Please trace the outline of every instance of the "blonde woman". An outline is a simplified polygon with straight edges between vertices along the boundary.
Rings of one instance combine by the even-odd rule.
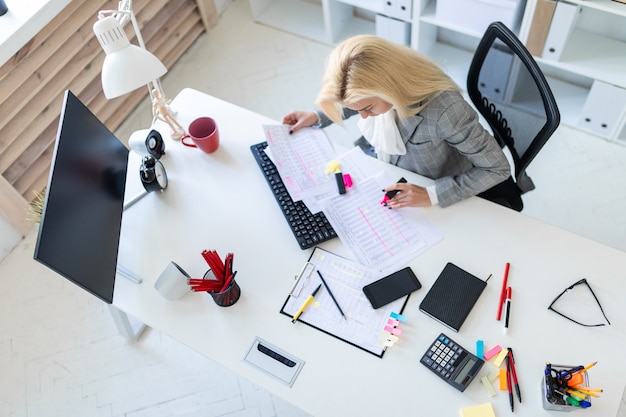
[[[444,207],[487,190],[510,177],[510,168],[507,160],[496,140],[479,123],[477,114],[463,98],[458,87],[441,69],[416,51],[375,36],[359,35],[342,42],[329,55],[316,105],[323,111],[294,111],[284,116],[283,123],[291,126],[291,132],[309,126],[325,127],[333,123],[341,124],[343,119],[360,114],[359,126],[364,136],[374,148],[378,158],[434,180],[434,185],[425,188],[414,184],[397,183],[386,187],[385,191],[400,191],[397,195],[387,202],[387,208],[420,207],[437,204]]]

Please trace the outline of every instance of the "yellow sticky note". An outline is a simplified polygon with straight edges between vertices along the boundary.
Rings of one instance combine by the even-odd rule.
[[[504,349],[502,350],[501,350],[494,360],[494,364],[496,367],[500,367],[500,366],[505,359],[508,354],[508,350]]]
[[[336,173],[341,171],[339,162],[336,160],[332,160],[327,164],[325,172],[327,175],[332,173]]]
[[[494,381],[499,378],[499,370],[497,369],[494,371],[488,376],[489,380],[493,382]]]
[[[495,413],[493,407],[491,403],[486,403],[484,404],[475,406],[467,407],[460,409],[461,417],[495,417]]]
[[[481,378],[481,381],[483,385],[489,394],[492,397],[496,395],[496,392],[491,382],[488,377],[486,375]]]

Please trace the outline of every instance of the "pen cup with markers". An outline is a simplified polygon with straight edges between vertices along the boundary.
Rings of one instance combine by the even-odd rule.
[[[241,290],[239,286],[234,277],[233,277],[231,281],[224,291],[207,291],[211,296],[216,304],[222,307],[226,307],[234,305],[239,299],[241,294]],[[214,278],[213,272],[209,269],[204,275],[203,279],[209,279]]]
[[[554,373],[565,372],[576,367],[571,366],[551,364],[548,368],[551,368],[552,372],[546,370],[542,383],[542,396],[543,408],[547,410],[570,412],[591,407],[590,396],[585,394],[577,394],[573,395],[564,391],[562,387],[559,387],[554,378]],[[582,376],[580,386],[589,387],[589,383],[588,372],[581,372]]]

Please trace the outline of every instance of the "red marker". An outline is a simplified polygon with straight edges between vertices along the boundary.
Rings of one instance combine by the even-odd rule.
[[[503,280],[500,297],[497,314],[497,321],[501,320],[502,311],[505,300],[507,284],[508,277],[510,265],[511,264],[507,262],[505,268],[505,270]]]

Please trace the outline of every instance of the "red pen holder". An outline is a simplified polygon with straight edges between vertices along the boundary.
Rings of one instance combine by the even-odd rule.
[[[206,291],[210,294],[214,301],[218,306],[225,307],[231,306],[237,302],[241,294],[241,290],[234,277],[227,288],[223,291]],[[211,270],[208,270],[204,275],[204,279],[214,277]]]

